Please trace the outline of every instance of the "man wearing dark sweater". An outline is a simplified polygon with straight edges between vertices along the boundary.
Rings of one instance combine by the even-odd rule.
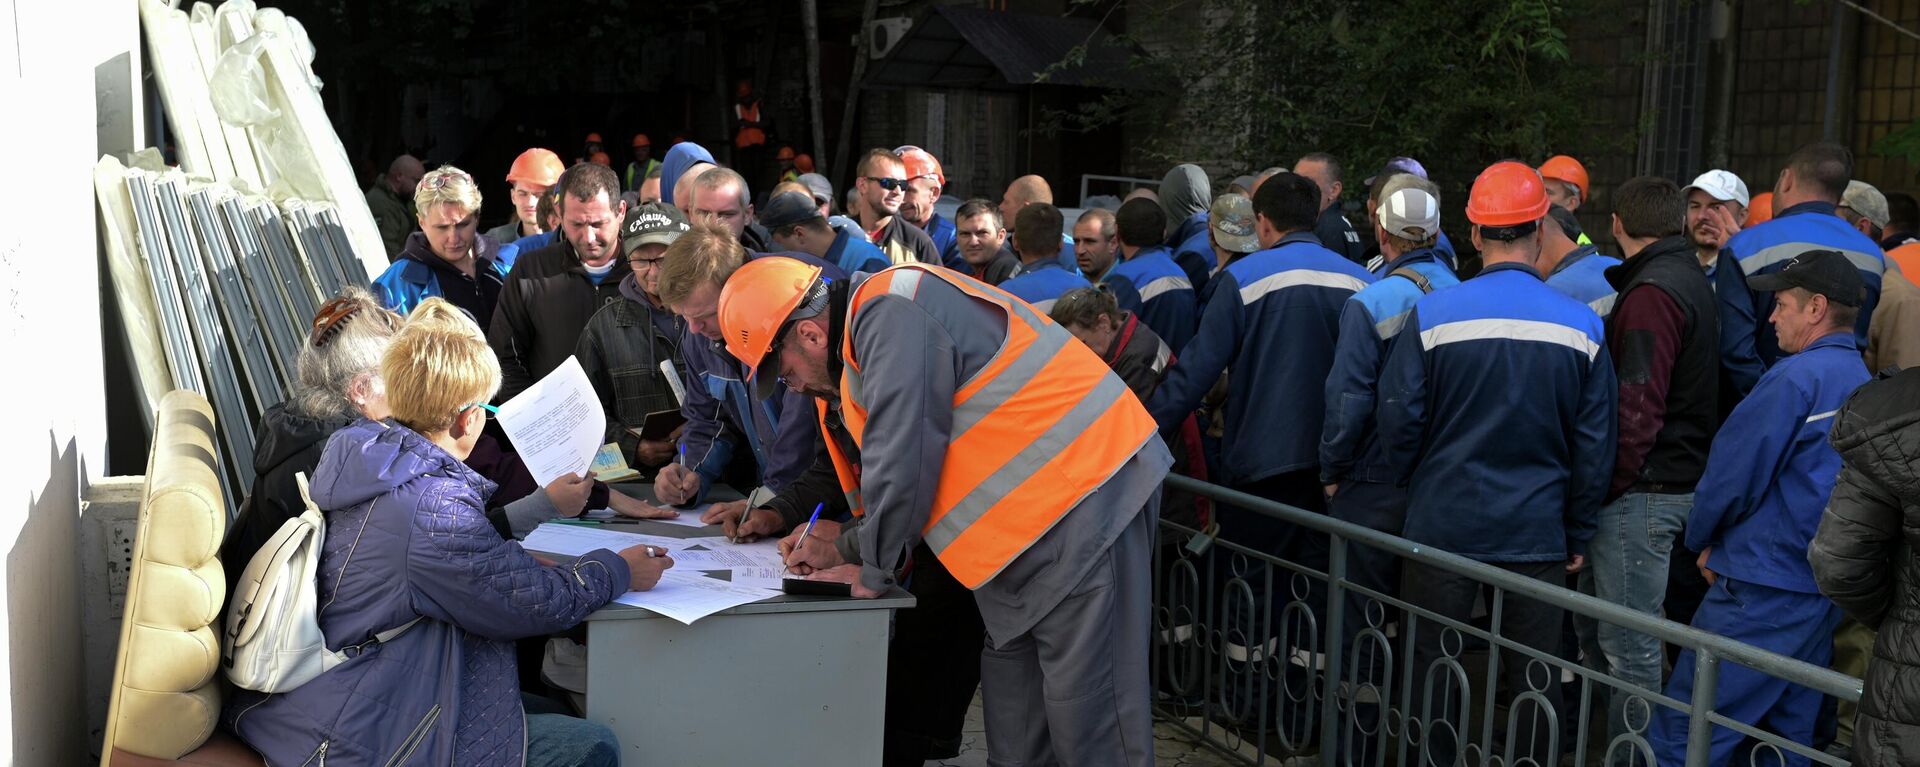
[[[1668,589],[1668,559],[1672,544],[1687,519],[1717,424],[1719,325],[1714,291],[1694,256],[1693,246],[1682,236],[1687,197],[1672,181],[1642,176],[1624,183],[1614,194],[1613,235],[1628,258],[1605,273],[1620,297],[1605,326],[1606,342],[1618,373],[1618,431],[1612,480],[1588,554],[1591,566],[1582,577],[1582,586],[1604,600],[1657,615]],[[1663,649],[1659,639],[1613,625],[1579,622],[1589,664],[1651,692],[1661,689]],[[1615,693],[1610,708],[1611,735],[1626,732],[1623,716],[1627,694]]]

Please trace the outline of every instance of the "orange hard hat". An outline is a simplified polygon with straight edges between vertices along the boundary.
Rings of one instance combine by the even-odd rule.
[[[522,152],[513,162],[505,179],[510,183],[520,182],[543,187],[550,187],[554,185],[565,168],[564,164],[554,152],[541,148],[532,148]]]
[[[1589,176],[1587,171],[1579,161],[1567,155],[1556,155],[1545,161],[1538,169],[1539,175],[1546,179],[1553,179],[1572,183],[1579,189],[1582,200],[1589,199]]]
[[[776,153],[776,160],[793,160],[795,157],[795,151],[789,146],[782,146]]]
[[[1507,161],[1491,165],[1477,177],[1472,185],[1466,211],[1467,218],[1473,223],[1484,226],[1514,226],[1537,221],[1547,214],[1550,204],[1541,175],[1522,163]]]
[[[603,143],[601,135],[596,132],[591,132],[585,136],[585,143],[598,144]]]
[[[776,257],[752,260],[738,268],[724,284],[717,303],[717,312],[727,350],[748,368],[756,396],[763,400],[772,394],[779,374],[776,368],[763,369],[763,364],[778,362],[767,357],[791,314],[805,299],[823,271],[819,267],[797,259]]]
[[[803,173],[810,173],[815,172],[815,168],[813,159],[809,154],[803,153],[799,153],[794,158],[795,169]]]
[[[1747,216],[1742,226],[1748,228],[1768,221],[1773,218],[1773,204],[1774,196],[1772,192],[1765,192],[1753,196],[1748,207]]]
[[[594,151],[589,158],[589,162],[611,167],[611,158],[605,151]]]
[[[943,189],[946,185],[940,163],[932,154],[923,149],[913,146],[903,146],[895,150],[900,157],[905,167],[905,175],[909,180],[921,177],[932,177]]]
[[[636,148],[645,146],[646,147],[651,147],[650,139],[646,133],[636,133],[632,139],[632,146]]]

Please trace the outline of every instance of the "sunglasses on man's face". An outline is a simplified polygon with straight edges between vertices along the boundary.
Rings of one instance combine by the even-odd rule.
[[[908,186],[907,180],[882,177],[866,177],[867,180],[877,184],[883,189],[888,191],[903,190]]]

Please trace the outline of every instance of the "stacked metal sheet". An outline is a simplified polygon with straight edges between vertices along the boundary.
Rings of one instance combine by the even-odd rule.
[[[318,304],[347,285],[367,285],[359,260],[345,244],[329,207],[296,200],[276,205],[262,198],[243,195],[229,185],[192,180],[176,170],[161,172],[126,168],[113,158],[103,158],[96,172],[97,190],[108,229],[128,233],[135,253],[121,253],[122,241],[110,241],[110,260],[135,262],[145,271],[115,285],[144,285],[144,295],[118,297],[130,330],[150,325],[158,329],[159,349],[133,350],[134,365],[142,376],[166,376],[171,387],[193,389],[209,397],[219,421],[222,474],[230,505],[244,496],[253,473],[255,427],[267,409],[285,400],[296,375],[295,361]],[[124,199],[125,207],[106,202]],[[147,343],[141,335],[130,344]]]

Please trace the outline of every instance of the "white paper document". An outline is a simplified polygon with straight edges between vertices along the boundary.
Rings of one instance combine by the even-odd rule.
[[[582,526],[547,523],[540,525],[522,541],[522,547],[528,550],[577,557],[598,549],[605,549],[616,552],[642,544],[657,546],[670,552],[677,546],[684,546],[692,541],[665,537],[617,531],[605,526]]]
[[[577,358],[570,357],[551,373],[499,407],[498,419],[538,486],[544,487],[560,476],[587,471],[605,436],[606,422],[602,406]]]
[[[708,524],[700,522],[700,517],[707,507],[703,505],[691,510],[671,509],[678,512],[679,516],[671,518],[658,518],[647,520],[654,522],[696,528],[708,527]],[[583,518],[593,520],[609,520],[626,518],[611,509],[590,510],[582,514]]]
[[[677,563],[683,563],[703,569],[769,567],[785,567],[774,539],[765,539],[749,544],[729,544],[725,538],[697,538],[680,541],[681,545],[671,548]]]
[[[707,577],[699,571],[676,572],[681,565],[676,559],[676,568],[667,571],[652,590],[629,592],[615,599],[618,603],[647,609],[688,625],[701,618],[737,606],[777,596],[764,588],[738,584]]]

